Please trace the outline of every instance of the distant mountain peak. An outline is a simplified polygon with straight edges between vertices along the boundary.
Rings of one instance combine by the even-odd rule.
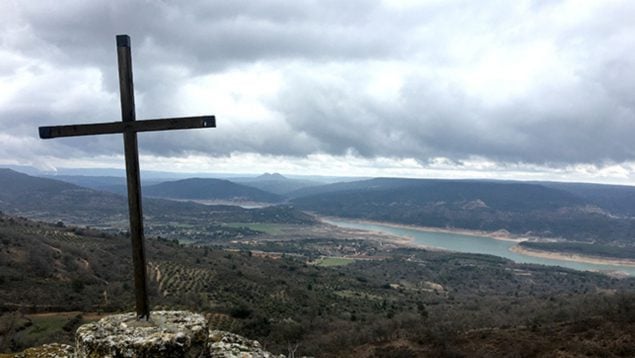
[[[284,180],[288,179],[284,176],[276,172],[277,173],[265,173],[257,177],[256,179],[263,180]]]

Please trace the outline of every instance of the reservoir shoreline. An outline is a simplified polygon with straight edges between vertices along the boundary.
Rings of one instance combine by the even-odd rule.
[[[585,263],[621,266],[628,266],[635,267],[635,260],[623,259],[616,259],[607,257],[582,255],[562,252],[556,252],[540,250],[530,249],[516,245],[510,248],[510,251],[523,255],[538,257],[542,258],[560,260]]]
[[[507,249],[512,253],[523,256],[551,260],[556,260],[584,264],[616,266],[615,270],[619,270],[618,266],[635,268],[635,260],[621,259],[606,257],[581,255],[562,252],[555,252],[529,249],[521,247],[517,244],[524,241],[551,241],[550,239],[515,235],[503,230],[494,232],[448,228],[437,228],[377,221],[324,216],[320,216],[319,219],[328,224],[339,226],[337,223],[347,222],[360,225],[377,226],[383,226],[389,228],[411,230],[423,233],[430,233],[453,234],[470,237],[478,237],[516,244]],[[406,246],[417,247],[425,249],[441,251],[457,251],[448,248],[432,246],[421,243],[415,238],[404,234],[399,234],[392,232],[385,232],[380,229],[366,228],[367,229],[357,228],[360,230],[364,230],[407,239],[407,242],[399,242],[398,240],[388,239],[388,241]]]
[[[406,229],[424,232],[433,233],[460,234],[464,236],[485,237],[497,240],[519,243],[530,239],[535,240],[540,239],[536,237],[520,236],[515,235],[503,230],[492,232],[475,230],[452,228],[444,228],[421,226],[381,221],[376,221],[348,218],[324,216],[320,216],[319,219],[328,223],[328,221],[345,221],[369,225],[379,225],[397,228]]]

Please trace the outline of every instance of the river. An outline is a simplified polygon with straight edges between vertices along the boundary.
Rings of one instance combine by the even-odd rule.
[[[484,236],[477,236],[427,231],[421,229],[400,227],[385,224],[362,222],[338,218],[322,219],[326,223],[345,228],[379,232],[413,239],[414,244],[458,252],[486,254],[504,257],[518,263],[527,263],[558,266],[585,271],[620,271],[635,277],[635,267],[620,265],[596,264],[544,258],[520,254],[510,251],[511,247],[517,244],[516,242],[499,240]]]

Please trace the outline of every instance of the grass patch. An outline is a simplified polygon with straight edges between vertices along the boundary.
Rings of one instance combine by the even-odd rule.
[[[28,347],[38,346],[46,343],[57,342],[65,342],[71,340],[77,327],[81,324],[87,322],[82,317],[80,312],[59,312],[55,313],[34,314],[22,316],[19,320],[17,330],[12,338],[19,343],[18,348],[21,350]]]
[[[225,223],[224,226],[235,228],[240,228],[245,227],[255,231],[257,231],[272,235],[278,235],[283,233],[285,229],[290,226],[285,224],[265,223]]]
[[[319,259],[315,262],[316,267],[317,266],[329,267],[338,266],[344,266],[352,263],[355,261],[354,259],[338,257],[324,257]]]
[[[384,298],[378,295],[366,293],[361,291],[345,290],[341,290],[339,291],[335,291],[334,294],[340,297],[345,298],[353,298],[358,299],[371,300],[376,301],[384,299]]]
[[[40,317],[42,316],[30,317],[33,324],[32,326],[25,330],[25,335],[26,334],[32,338],[38,340],[40,337],[45,336],[57,331],[61,330],[64,325],[72,318],[65,315],[60,315],[58,316],[50,316]]]

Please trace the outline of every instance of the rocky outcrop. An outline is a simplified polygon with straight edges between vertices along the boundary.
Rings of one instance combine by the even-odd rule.
[[[20,353],[13,355],[7,355],[8,357],[17,358],[63,358],[74,357],[74,347],[69,345],[63,344],[54,343],[50,344],[47,344],[37,347],[30,348]],[[4,355],[0,354],[0,357],[4,357]]]
[[[263,350],[259,342],[250,340],[238,335],[223,331],[213,330],[209,332],[209,343],[208,343],[210,358],[272,358],[277,357],[284,358],[284,355],[275,355]]]
[[[146,357],[167,358],[178,357],[197,358],[206,356],[208,333],[207,322],[203,316],[186,311],[157,311],[150,313],[150,320],[137,320],[134,313],[112,315],[95,322],[80,326],[76,333],[76,354],[78,358],[109,357]]]
[[[284,358],[284,355],[275,355],[262,349],[260,343],[229,332],[208,329],[206,320],[202,315],[186,311],[153,311],[148,321],[137,320],[134,313],[127,313],[108,316],[96,322],[86,324],[78,328],[75,337],[76,343],[75,347],[64,344],[54,343],[28,349],[23,352],[12,355],[0,355],[0,357],[23,358],[71,358],[98,357],[165,358],[191,357],[202,358]]]
[[[76,331],[76,347],[54,343],[28,349],[20,353],[0,357],[25,358],[65,358],[69,357],[86,358],[100,357],[161,358],[195,357],[200,358],[284,358],[284,355],[277,356],[262,349],[260,343],[229,332],[208,329],[207,322],[202,315],[186,311],[153,311],[148,321],[137,320],[134,313],[118,314],[105,317],[98,321],[83,325]]]

